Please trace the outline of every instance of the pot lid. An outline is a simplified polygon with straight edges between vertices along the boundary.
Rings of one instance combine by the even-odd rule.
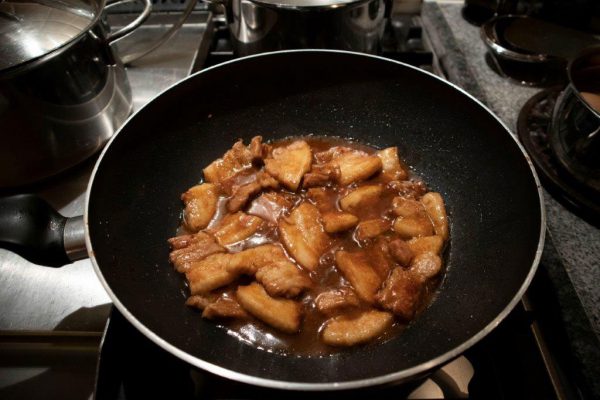
[[[0,0],[0,72],[40,57],[49,53],[68,43],[84,31],[94,23],[100,9],[100,0]]]
[[[360,3],[367,0],[250,0],[256,3],[267,6],[288,9],[333,9],[346,6],[352,4]]]

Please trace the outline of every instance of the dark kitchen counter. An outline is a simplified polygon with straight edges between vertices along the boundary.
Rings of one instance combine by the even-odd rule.
[[[600,383],[597,379],[600,371],[600,229],[590,224],[567,209],[544,189],[547,229],[546,242],[539,273],[547,275],[559,302],[558,308],[572,351],[595,393],[600,397]],[[448,74],[449,79],[478,98],[498,115],[515,134],[519,111],[527,100],[542,89],[523,86],[504,79],[491,70],[484,59],[486,48],[479,35],[479,28],[466,22],[461,15],[462,2],[425,2],[422,15],[424,25],[430,34],[433,47],[441,50],[440,59]]]

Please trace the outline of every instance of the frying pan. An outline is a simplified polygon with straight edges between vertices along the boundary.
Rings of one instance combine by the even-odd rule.
[[[544,237],[544,213],[538,179],[525,153],[507,129],[486,107],[462,90],[430,74],[404,64],[374,56],[338,51],[303,50],[271,53],[239,59],[199,72],[166,90],[129,119],[100,156],[89,185],[85,214],[86,243],[94,268],[117,308],[136,328],[162,348],[193,365],[225,377],[256,385],[287,389],[310,390],[348,389],[410,380],[420,376],[461,354],[497,326],[518,302],[532,278],[540,258]],[[201,319],[198,313],[183,305],[187,292],[183,276],[175,272],[168,261],[169,250],[166,240],[177,232],[182,208],[179,195],[202,178],[202,168],[229,149],[237,138],[249,139],[260,134],[269,140],[311,134],[352,138],[377,147],[397,146],[406,163],[445,199],[451,225],[450,247],[447,251],[447,272],[435,300],[402,334],[383,343],[353,348],[325,357],[301,357],[271,353],[240,341],[212,322]],[[18,241],[0,240],[13,248],[24,249]],[[3,215],[11,209],[5,205]]]

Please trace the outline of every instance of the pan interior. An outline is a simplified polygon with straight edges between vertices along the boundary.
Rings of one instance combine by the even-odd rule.
[[[533,267],[541,230],[541,206],[536,183],[527,161],[507,130],[478,103],[449,85],[415,69],[378,58],[347,53],[308,51],[275,53],[229,63],[191,77],[156,98],[129,121],[112,143],[99,163],[89,195],[88,215],[90,238],[100,272],[118,302],[145,328],[141,330],[186,360],[222,375],[253,383],[280,386],[286,382],[314,384],[366,380],[392,374],[394,379],[406,378],[404,371],[419,366],[432,368],[430,361],[456,349],[495,321],[519,291]],[[169,265],[167,238],[173,236],[179,223],[181,210],[180,193],[199,181],[203,167],[222,154],[239,138],[249,139],[256,134],[272,139],[309,134],[349,137],[377,147],[398,146],[401,157],[427,182],[430,188],[443,194],[451,223],[450,249],[447,258],[447,275],[433,304],[400,335],[382,344],[368,345],[321,358],[286,356],[263,351],[236,339],[183,304],[187,294],[183,278]],[[253,376],[272,381],[256,381]]]

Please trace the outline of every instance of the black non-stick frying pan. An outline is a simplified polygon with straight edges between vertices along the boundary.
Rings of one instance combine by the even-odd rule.
[[[502,123],[479,102],[453,85],[415,68],[378,57],[344,52],[307,50],[272,53],[236,60],[195,74],[162,93],[131,118],[107,146],[95,168],[89,188],[85,218],[88,250],[99,277],[119,310],[136,327],[159,346],[194,365],[229,378],[257,385],[291,389],[345,389],[407,380],[421,375],[458,355],[489,333],[510,311],[526,289],[534,273],[543,247],[544,217],[538,180],[525,153]],[[186,289],[183,277],[174,271],[168,261],[169,249],[166,240],[174,235],[180,222],[180,194],[202,178],[202,168],[229,149],[236,139],[261,135],[268,140],[309,134],[348,137],[378,147],[398,146],[402,158],[429,184],[430,188],[443,194],[451,224],[451,236],[447,259],[447,274],[432,305],[400,335],[382,344],[365,345],[328,356],[312,358],[273,354],[238,340],[185,305]]]

